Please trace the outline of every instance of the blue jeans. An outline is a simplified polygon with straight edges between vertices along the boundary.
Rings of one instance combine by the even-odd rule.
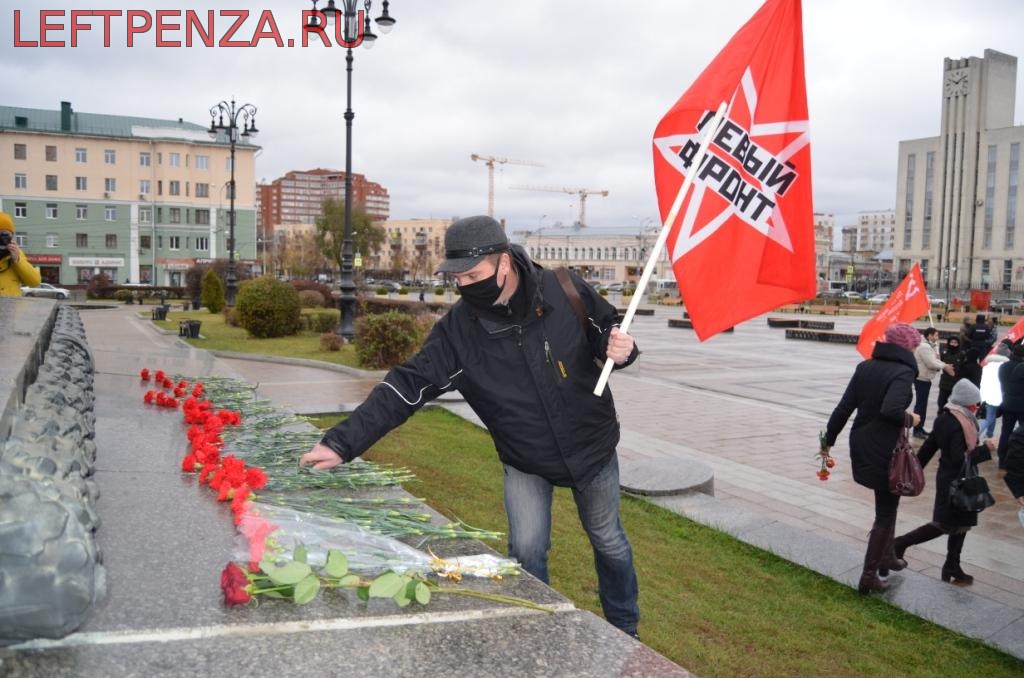
[[[996,422],[998,406],[986,404],[985,411],[985,415],[981,429],[985,437],[989,438],[993,437]]]
[[[635,632],[639,618],[637,579],[633,563],[632,550],[619,518],[619,474],[617,457],[613,457],[583,491],[572,489],[579,517],[593,548],[601,605],[607,621],[627,633]],[[504,500],[509,526],[509,556],[519,561],[525,570],[545,583],[549,583],[547,563],[551,530],[552,484],[540,477],[522,472],[508,465],[504,465]]]

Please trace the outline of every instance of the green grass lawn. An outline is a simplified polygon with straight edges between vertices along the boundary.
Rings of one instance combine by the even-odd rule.
[[[324,351],[320,349],[320,332],[302,332],[296,335],[269,339],[258,339],[250,337],[244,328],[228,326],[222,313],[213,314],[204,309],[196,311],[169,311],[166,321],[153,321],[155,325],[169,331],[177,332],[181,320],[197,320],[201,322],[201,338],[185,340],[196,347],[211,350],[242,352],[310,359],[342,365],[357,367],[358,363],[354,347],[350,345],[343,346],[340,351]],[[150,318],[151,308],[139,313],[145,317]]]
[[[623,497],[622,517],[633,546],[640,587],[641,637],[645,643],[686,668],[702,676],[1014,676],[1024,675],[1024,662],[904,612],[876,598],[861,596],[853,589],[639,499]],[[407,488],[443,513],[482,528],[505,531],[501,466],[486,432],[442,409],[423,410],[383,439],[365,455],[367,459],[409,467],[419,479]],[[569,490],[556,489],[550,568],[552,586],[580,607],[601,615],[590,548],[578,520]],[[337,422],[340,415],[325,415],[314,422],[326,428]],[[491,545],[504,553],[504,543]]]

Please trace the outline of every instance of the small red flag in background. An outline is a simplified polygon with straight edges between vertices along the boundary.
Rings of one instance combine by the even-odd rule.
[[[907,275],[876,314],[866,322],[862,329],[857,346],[858,352],[867,359],[871,357],[875,343],[884,336],[885,329],[891,324],[900,322],[909,323],[928,313],[931,307],[923,281],[919,264],[915,263]]]
[[[1024,319],[1020,319],[999,342],[995,343],[989,353],[982,357],[982,363],[998,351],[999,347],[1004,341],[1008,341],[1011,345],[1017,343],[1024,335]]]
[[[810,145],[799,0],[770,0],[743,26],[657,125],[653,139],[655,182],[663,223],[688,172],[695,172],[692,192],[683,204],[680,223],[671,224],[667,247],[684,303],[700,340],[783,304],[813,298],[816,291]],[[727,113],[701,165],[695,168],[692,162],[702,131],[722,101],[728,102]]]

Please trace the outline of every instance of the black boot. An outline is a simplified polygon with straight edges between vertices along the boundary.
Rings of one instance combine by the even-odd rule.
[[[967,533],[960,533],[958,534],[950,534],[948,538],[947,553],[947,558],[942,568],[941,575],[942,580],[961,586],[967,586],[972,584],[974,579],[973,576],[968,575],[963,572],[960,566],[960,558],[965,538]]]
[[[858,591],[862,594],[884,591],[888,587],[887,583],[882,581],[878,576],[878,571],[889,543],[890,534],[889,528],[875,527],[870,531],[862,575],[858,584]]]
[[[902,536],[898,537],[894,540],[894,551],[895,557],[902,559],[908,547],[929,541],[938,537],[946,532],[935,523],[930,522],[915,529]]]
[[[879,577],[883,579],[888,577],[890,571],[900,571],[906,568],[906,561],[902,559],[902,553],[895,553],[894,538],[895,527],[893,526],[887,529],[887,539],[885,549],[884,549],[882,562],[878,570]]]

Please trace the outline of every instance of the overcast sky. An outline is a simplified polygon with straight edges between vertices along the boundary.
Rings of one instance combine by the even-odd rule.
[[[651,137],[656,123],[744,22],[760,7],[762,0],[613,2],[609,0],[435,0],[392,0],[389,11],[398,24],[371,49],[355,49],[353,170],[389,188],[392,218],[462,217],[487,211],[487,168],[469,157],[475,153],[542,165],[502,164],[495,170],[495,212],[514,230],[573,223],[578,215],[578,197],[566,193],[517,190],[518,185],[610,191],[586,200],[589,225],[633,229],[657,214],[652,175]],[[39,41],[41,10],[68,10],[47,23],[70,25],[70,10],[93,7],[88,3],[53,0],[44,3],[2,0],[0,53],[5,105],[54,110],[68,100],[76,111],[187,120],[207,126],[210,106],[230,97],[257,105],[260,152],[255,177],[269,181],[292,169],[344,168],[345,61],[342,47],[300,46],[300,13],[312,4],[301,0],[159,2],[110,0],[94,6],[126,13],[110,23],[110,47],[104,47],[102,19],[85,19],[94,29],[78,34],[79,47],[15,47],[12,26],[17,8],[21,41]],[[835,213],[841,226],[854,221],[857,211],[894,208],[897,141],[938,135],[943,57],[982,56],[986,47],[1024,58],[1024,2],[1019,0],[803,0],[804,40],[810,114],[815,211]],[[127,12],[190,9],[251,11],[232,39],[253,39],[261,11],[269,10],[284,40],[294,39],[297,46],[280,48],[266,38],[256,47],[158,47],[155,29],[135,36],[135,46],[127,48]],[[1015,124],[1024,124],[1024,86],[1018,73]],[[213,34],[224,37],[234,18],[217,15]],[[185,40],[185,29],[165,31],[165,40]],[[70,41],[70,30],[48,32],[48,39]]]

